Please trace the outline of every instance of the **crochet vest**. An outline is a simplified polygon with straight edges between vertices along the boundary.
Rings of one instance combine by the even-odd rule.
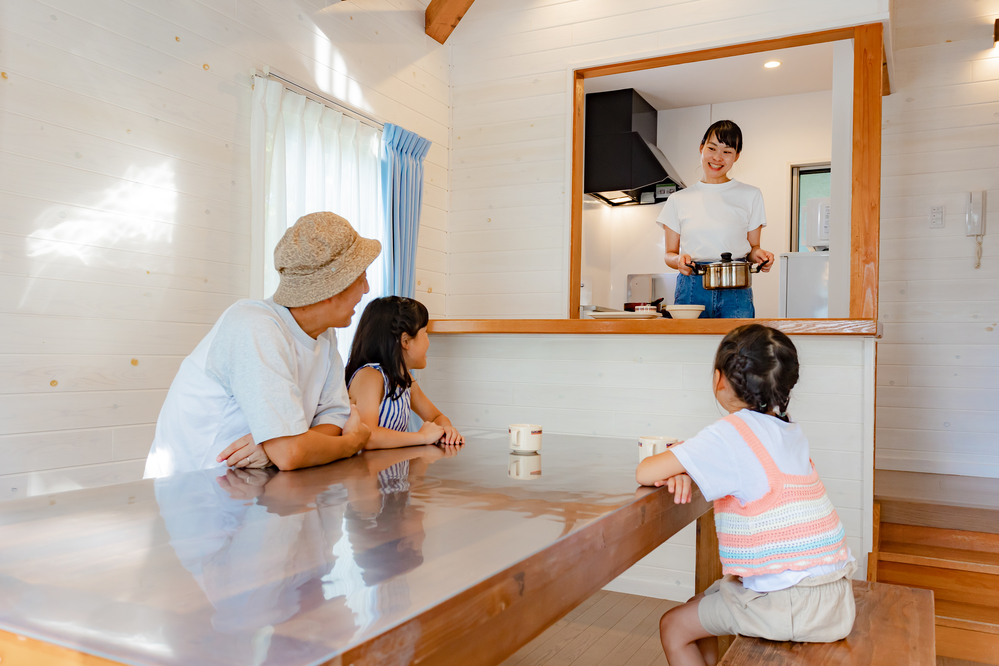
[[[733,414],[723,419],[734,426],[761,463],[766,473],[770,490],[761,498],[743,505],[732,495],[714,501],[715,521],[723,573],[742,577],[802,570],[847,560],[849,556],[844,528],[811,461],[811,473],[803,476],[782,473],[758,438],[743,420]]]

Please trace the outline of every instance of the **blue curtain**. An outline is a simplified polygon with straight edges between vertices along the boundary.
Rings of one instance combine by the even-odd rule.
[[[414,133],[392,124],[385,124],[383,132],[385,155],[382,165],[385,194],[385,207],[389,233],[387,246],[383,251],[388,252],[386,289],[389,294],[413,298],[415,290],[415,264],[422,198],[424,169],[423,163],[432,142]]]

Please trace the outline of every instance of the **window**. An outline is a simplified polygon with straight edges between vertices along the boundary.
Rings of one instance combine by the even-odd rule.
[[[384,192],[382,177],[382,129],[375,122],[337,102],[277,77],[255,77],[253,104],[251,112],[251,175],[254,183],[252,241],[255,251],[251,259],[251,298],[266,298],[273,294],[280,279],[273,265],[273,250],[279,239],[300,216],[317,211],[331,211],[344,217],[361,236],[379,240],[385,248],[388,244],[388,226],[383,208]],[[383,251],[367,270],[370,292],[363,298],[349,327],[337,332],[338,348],[345,363],[361,312],[372,299],[386,294],[387,254]],[[291,86],[301,89],[304,95],[290,90]]]
[[[831,165],[828,163],[792,166],[791,171],[792,186],[791,191],[792,198],[791,202],[790,247],[793,252],[807,252],[811,250],[806,244],[805,226],[807,219],[809,200],[816,199],[829,198],[831,193]]]

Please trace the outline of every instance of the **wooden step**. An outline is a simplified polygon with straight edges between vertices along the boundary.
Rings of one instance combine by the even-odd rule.
[[[895,542],[960,549],[978,552],[999,553],[999,534],[899,524],[882,521],[880,525],[880,542]]]
[[[999,608],[990,607],[946,600],[936,600],[935,605],[936,624],[951,627],[999,635]]]
[[[878,566],[878,581],[918,588],[933,590],[936,599],[967,603],[971,602],[978,605],[999,608],[999,576],[980,572],[920,565],[880,560]]]
[[[893,541],[882,541],[878,555],[879,562],[894,562],[995,575],[999,575],[999,553],[983,552],[938,546],[916,544]]]
[[[946,626],[937,624],[936,629],[936,653],[938,657],[948,657],[962,659],[974,662],[999,666],[999,635]]]
[[[880,520],[884,523],[891,523],[976,532],[999,534],[999,510],[981,508],[946,505],[922,501],[900,500],[883,497],[875,497],[881,504]]]

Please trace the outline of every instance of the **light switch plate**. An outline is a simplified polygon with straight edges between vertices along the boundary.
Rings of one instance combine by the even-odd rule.
[[[945,221],[944,206],[932,206],[931,208],[929,228],[943,228],[945,225]]]

